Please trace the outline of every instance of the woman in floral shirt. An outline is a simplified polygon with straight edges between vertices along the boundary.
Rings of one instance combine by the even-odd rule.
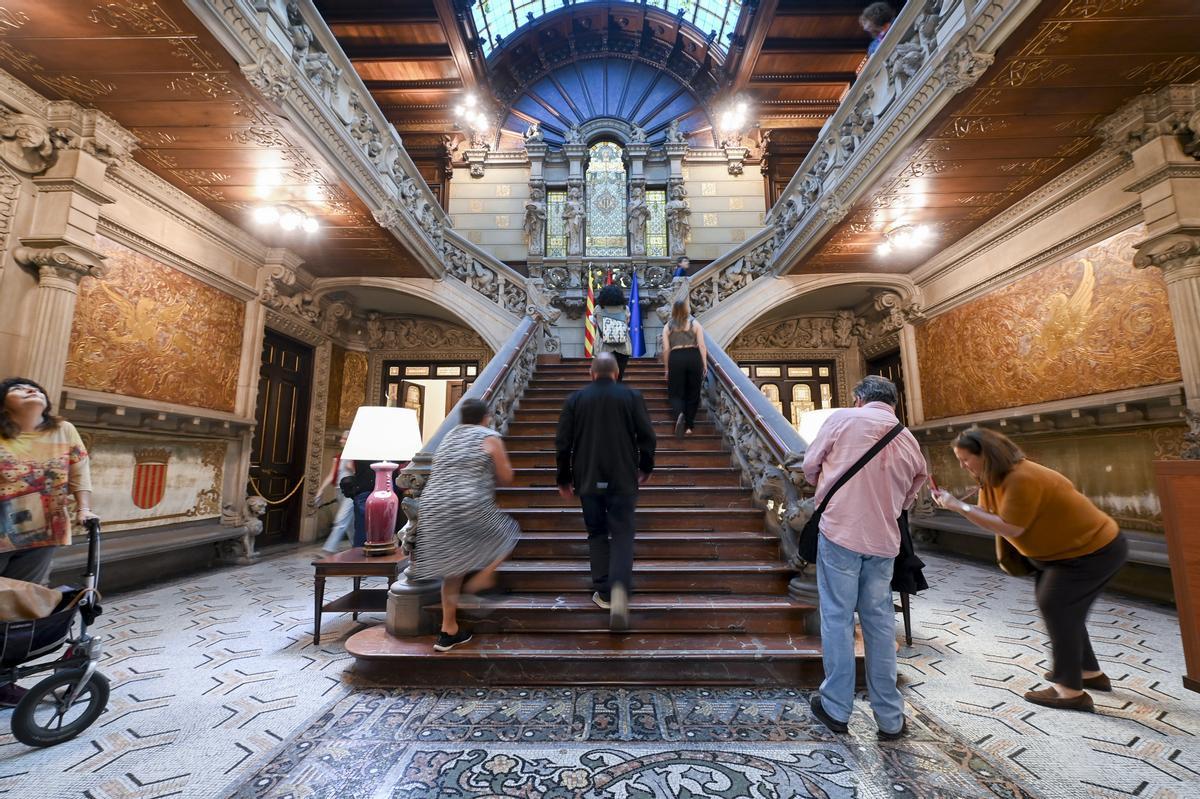
[[[91,511],[91,484],[87,452],[74,426],[51,413],[50,403],[43,389],[33,381],[23,378],[10,378],[0,383],[3,405],[0,411],[0,576],[43,584],[49,578],[54,548],[71,542],[70,494],[74,494],[76,520],[80,523],[94,515]]]

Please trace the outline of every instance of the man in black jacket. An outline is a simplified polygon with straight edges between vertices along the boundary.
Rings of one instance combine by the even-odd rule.
[[[616,381],[619,366],[610,352],[596,355],[591,366],[592,383],[567,398],[559,419],[556,437],[558,491],[564,497],[579,495],[588,536],[595,604],[609,609],[612,630],[628,628],[628,598],[631,587],[635,512],[638,487],[647,481],[653,469],[656,440],[642,394]]]

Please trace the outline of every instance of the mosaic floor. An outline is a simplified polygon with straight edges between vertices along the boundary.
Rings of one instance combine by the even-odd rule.
[[[619,799],[845,797],[1059,797],[1177,799],[1200,797],[1200,698],[1181,689],[1182,657],[1173,614],[1154,606],[1106,597],[1096,607],[1092,627],[1097,653],[1117,687],[1113,694],[1096,694],[1098,715],[1082,715],[1041,709],[1021,701],[1021,692],[1038,683],[1049,656],[1029,585],[984,567],[928,556],[931,591],[914,600],[914,646],[901,648],[901,668],[915,733],[900,743],[879,744],[866,706],[858,708],[849,737],[835,737],[811,719],[803,691],[727,689],[600,690],[592,688],[392,690],[358,683],[348,673],[343,639],[360,627],[347,616],[326,616],[321,647],[311,646],[311,553],[299,553],[108,599],[99,629],[108,637],[103,671],[114,683],[109,709],[84,737],[50,750],[31,751],[7,735],[6,712],[0,715],[0,796],[105,799],[169,797],[615,797]]]

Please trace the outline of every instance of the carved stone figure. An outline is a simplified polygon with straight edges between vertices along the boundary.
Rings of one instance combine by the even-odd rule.
[[[240,509],[229,503],[224,504],[221,509],[221,525],[227,527],[241,528],[242,534],[235,544],[231,554],[238,553],[247,560],[257,557],[255,549],[255,540],[265,527],[260,517],[266,512],[268,505],[266,500],[258,496],[248,496]],[[242,552],[236,552],[239,545]],[[229,548],[222,547],[227,553]]]
[[[669,200],[666,205],[666,211],[672,256],[681,256],[686,254],[686,243],[690,233],[690,208],[686,198],[686,190],[680,182],[671,187]]]
[[[735,293],[750,282],[750,277],[744,259],[739,259],[721,272],[717,280],[718,284],[717,288],[719,299],[723,300]]]
[[[645,129],[640,126],[635,124],[632,127],[629,143],[634,144],[644,144],[647,140],[647,135]]]
[[[855,317],[852,311],[841,310],[837,312],[833,324],[834,343],[836,347],[845,348],[851,346],[855,324]]]
[[[628,211],[627,225],[629,234],[630,255],[635,256],[646,256],[646,228],[650,213],[646,200],[644,186],[634,185],[631,189]]]
[[[582,144],[582,134],[578,127],[574,126],[571,126],[566,133],[564,143],[568,145],[577,145]]]
[[[568,196],[564,204],[563,216],[564,226],[567,242],[567,254],[574,256],[582,255],[584,242],[583,236],[585,212],[581,186],[571,186],[568,191]]]
[[[680,144],[686,142],[686,138],[680,129],[678,120],[672,120],[669,124],[665,136],[665,142],[668,144]]]
[[[524,133],[524,140],[526,144],[537,143],[542,143],[544,140],[544,136],[540,128],[540,124],[535,121],[529,125]]]
[[[16,112],[9,108],[0,107],[0,158],[15,169],[26,174],[36,174],[46,169],[54,162],[57,150],[68,147],[69,137],[64,133],[48,128],[42,120]]]
[[[544,251],[547,214],[544,188],[535,185],[531,190],[531,197],[525,202],[524,231],[528,241],[528,255],[543,255]]]
[[[288,2],[286,10],[288,21],[289,36],[293,45],[293,59],[298,64],[302,63],[314,41],[314,35],[309,27],[305,22],[299,8],[298,2]]]

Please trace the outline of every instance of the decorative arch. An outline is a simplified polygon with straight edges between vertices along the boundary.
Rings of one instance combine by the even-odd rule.
[[[706,330],[722,348],[726,348],[744,331],[759,323],[770,312],[802,296],[835,286],[846,285],[861,285],[893,291],[899,294],[905,305],[921,305],[924,299],[921,289],[906,275],[859,273],[845,274],[806,275],[768,280],[756,281],[753,288],[717,305],[701,318]]]

